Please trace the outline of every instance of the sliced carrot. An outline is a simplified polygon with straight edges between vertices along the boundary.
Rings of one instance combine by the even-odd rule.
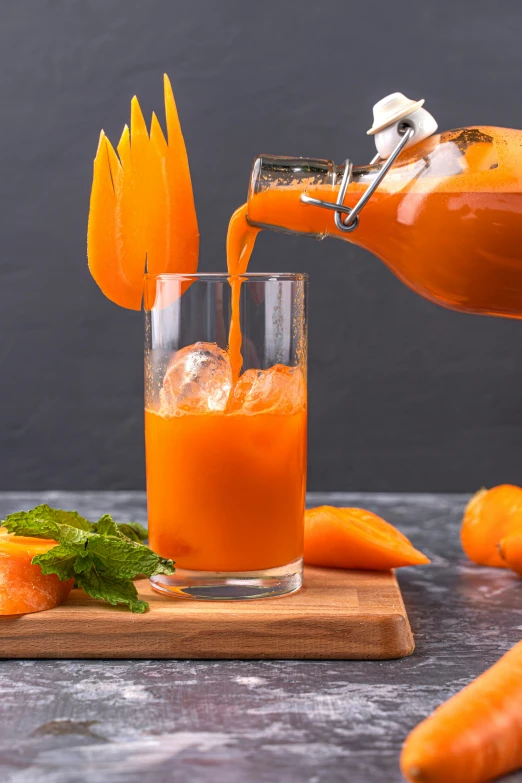
[[[163,272],[192,273],[197,271],[199,248],[199,233],[188,159],[185,145],[171,84],[168,76],[164,73],[164,96],[168,143],[167,156],[165,161],[167,182],[169,226],[168,268],[149,268],[149,272],[155,274]]]
[[[171,233],[169,206],[169,187],[167,167],[167,143],[156,115],[152,114],[149,149],[148,170],[148,195],[147,216],[148,220],[147,231],[148,240],[147,249],[147,269],[150,274],[155,274],[168,272],[173,260],[170,255]]]
[[[128,217],[126,207],[122,205],[124,184],[123,169],[108,139],[102,131],[94,165],[93,184],[91,194],[88,229],[88,260],[91,273],[104,294],[111,300],[124,307],[139,310],[141,306],[145,257],[141,258],[136,253],[128,233]]]
[[[130,210],[128,216],[132,223],[126,226],[128,234],[132,235],[132,240],[139,249],[142,265],[142,273],[139,283],[142,290],[144,273],[147,266],[147,255],[150,242],[149,230],[150,224],[149,216],[154,206],[151,202],[150,181],[150,140],[144,116],[137,97],[133,96],[131,103],[130,138],[130,173],[127,191],[130,199]]]
[[[498,545],[498,552],[504,564],[517,573],[517,574],[522,575],[522,531],[517,533],[513,533],[500,541]]]
[[[167,141],[165,137],[159,121],[155,112],[152,112],[150,138],[154,143],[157,148],[160,158],[163,159],[167,155],[168,149]]]
[[[45,553],[56,545],[55,541],[13,535],[6,532],[4,527],[0,532],[0,615],[14,615],[41,611],[55,607],[65,600],[73,587],[74,579],[63,582],[54,574],[44,575],[39,565],[32,565],[31,560],[36,555]]]
[[[133,154],[131,146],[131,135],[129,127],[125,125],[117,149],[123,173],[122,183],[117,211],[120,216],[119,228],[123,244],[125,248],[125,259],[122,272],[128,277],[128,270],[132,270],[131,284],[138,310],[141,304],[141,300],[146,259],[146,235],[144,218],[143,197],[139,184],[146,170],[146,164],[140,161],[135,149]]]
[[[147,188],[147,176],[149,136],[145,120],[137,96],[133,96],[131,103],[131,119],[130,128],[131,156],[136,184],[136,188],[139,194]]]
[[[315,565],[351,569],[386,570],[398,567],[430,563],[429,559],[414,547],[403,534],[376,514],[359,508],[340,508],[329,506],[322,506],[305,511],[304,562]]]
[[[119,305],[140,310],[146,269],[152,276],[167,273],[193,273],[198,269],[199,235],[187,154],[170,82],[165,74],[164,83],[168,144],[156,116],[152,117],[150,137],[137,97],[132,98],[130,131],[126,126],[118,145],[119,160],[103,131],[95,160],[89,217],[88,240],[89,267],[94,278],[106,296]]]
[[[501,567],[507,567],[506,563],[499,554],[497,546],[499,541],[518,529],[522,532],[522,487],[506,484],[497,486],[489,490],[483,489],[476,493],[467,505],[464,515],[461,530],[461,541],[464,551],[471,560],[481,565]]]
[[[496,664],[444,704],[411,732],[404,745],[401,757],[401,769],[405,777],[413,783],[484,783],[522,767],[522,641],[504,655]]]
[[[165,73],[164,80],[165,111],[168,137],[167,143],[156,115],[152,115],[149,154],[149,194],[147,271],[153,276],[166,273],[191,274],[197,272],[199,249],[199,234],[187,153],[170,81]],[[161,308],[169,307],[190,285],[190,281],[183,282],[177,287],[172,284],[158,286],[154,278],[146,284],[144,305],[147,310],[155,306]]]
[[[117,151],[120,161],[125,172],[130,171],[131,163],[130,131],[128,126],[125,125],[117,147]]]

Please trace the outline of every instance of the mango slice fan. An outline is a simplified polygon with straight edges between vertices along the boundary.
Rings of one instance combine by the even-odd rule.
[[[88,225],[88,263],[92,275],[102,291],[110,300],[123,307],[135,310],[141,309],[145,272],[155,275],[165,273],[193,273],[198,269],[199,233],[187,154],[170,80],[165,73],[164,92],[167,139],[154,112],[149,133],[137,97],[132,98],[130,128],[125,126],[116,151],[102,130],[95,158]]]

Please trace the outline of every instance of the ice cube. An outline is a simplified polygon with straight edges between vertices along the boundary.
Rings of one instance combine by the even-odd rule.
[[[198,412],[225,411],[232,385],[232,372],[228,354],[215,343],[197,342],[178,351],[168,366],[160,393],[161,413],[165,415],[174,415],[178,412]]]
[[[231,394],[227,410],[231,412],[253,413],[264,412],[291,414],[305,407],[306,399],[305,385],[303,375],[299,367],[288,367],[284,365],[278,364],[266,370],[248,370],[240,377]]]
[[[259,375],[261,375],[263,371],[252,369],[250,369],[244,372],[237,381],[230,396],[227,409],[227,412],[237,412],[242,408],[245,402],[257,380]]]

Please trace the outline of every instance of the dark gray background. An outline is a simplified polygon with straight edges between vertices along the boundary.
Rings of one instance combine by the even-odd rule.
[[[101,127],[116,141],[128,117],[130,97],[137,92],[147,116],[162,105],[162,72],[172,77],[189,153],[202,238],[201,271],[225,271],[225,229],[232,210],[244,200],[252,158],[262,152],[356,160],[362,164],[374,155],[367,135],[373,102],[395,90],[426,100],[442,129],[480,123],[522,128],[520,92],[522,5],[515,0],[494,4],[490,0],[377,2],[253,0],[22,0],[0,3],[0,266],[1,280],[0,489],[86,488],[141,488],[144,484],[142,417],[142,317],[107,302],[87,271],[85,237],[93,157]],[[419,298],[401,285],[379,261],[350,244],[268,234],[260,236],[252,271],[307,271],[310,275],[310,490],[472,490],[484,484],[522,480],[522,323],[447,312]]]

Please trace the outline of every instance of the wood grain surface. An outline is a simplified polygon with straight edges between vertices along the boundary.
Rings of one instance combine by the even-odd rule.
[[[395,575],[391,572],[362,572],[306,567],[303,589],[283,598],[236,602],[210,602],[164,597],[151,590],[147,579],[137,582],[140,597],[150,602],[150,611],[140,616],[96,601],[75,589],[65,604],[52,610],[26,615],[0,618],[0,658],[17,658],[188,659],[389,659],[407,656],[413,652],[414,644],[409,622]]]

